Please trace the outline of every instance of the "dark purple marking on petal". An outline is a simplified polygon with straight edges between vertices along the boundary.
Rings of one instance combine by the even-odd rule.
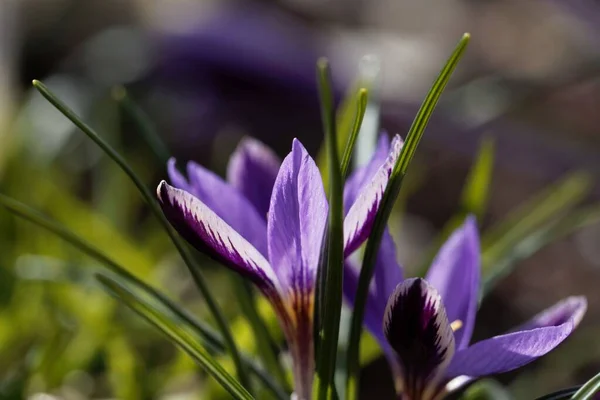
[[[576,297],[561,303],[540,314],[523,327],[533,328],[493,337],[474,344],[467,348],[456,353],[447,371],[447,378],[463,375],[478,377],[510,371],[525,365],[550,352],[567,338],[580,322],[587,306],[585,299],[581,297]]]
[[[344,212],[346,215],[356,200],[360,192],[373,178],[375,174],[383,164],[384,164],[389,153],[390,141],[388,136],[384,132],[379,137],[375,151],[366,165],[358,168],[351,173],[346,181],[344,188]]]
[[[245,196],[215,173],[194,162],[188,162],[187,171],[191,189],[190,193],[196,197],[256,248],[263,256],[267,257],[267,237],[265,217],[261,216]]]
[[[202,202],[190,193],[173,187],[162,181],[157,188],[157,193],[160,205],[168,221],[179,233],[184,238],[197,249],[234,270],[249,278],[262,290],[271,297],[273,290],[278,290],[279,285],[276,275],[266,259],[253,246]]]
[[[453,356],[455,347],[454,336],[446,315],[441,298],[436,289],[419,277],[406,280],[397,286],[387,305],[384,321],[384,332],[387,339],[399,358],[402,369],[402,391],[411,399],[419,399],[426,395],[436,391],[438,382]]]
[[[349,209],[344,221],[344,242],[345,246],[344,250],[346,257],[353,252],[368,238],[378,209],[393,168],[403,146],[403,141],[397,134],[392,141],[390,152],[385,162],[377,171],[371,180],[365,185],[358,195],[356,200]]]
[[[250,137],[246,137],[241,140],[237,148],[230,158],[227,171],[227,178],[230,183],[252,203],[260,215],[266,220],[270,205],[270,201],[273,188],[281,163],[281,161],[273,151],[261,142]]]

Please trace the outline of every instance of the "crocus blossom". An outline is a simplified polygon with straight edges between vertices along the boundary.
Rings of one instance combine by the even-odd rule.
[[[586,311],[587,303],[585,297],[570,297],[541,313],[512,332],[470,344],[477,311],[480,285],[480,247],[475,218],[469,217],[463,225],[454,232],[438,253],[425,278],[402,279],[401,269],[397,262],[393,239],[386,233],[379,252],[375,271],[368,298],[365,325],[379,342],[390,363],[399,393],[404,400],[423,400],[438,399],[448,392],[475,378],[516,369],[546,354],[566,339],[578,324]],[[357,269],[348,261],[345,276],[345,295],[352,303],[358,279]]]
[[[294,140],[291,153],[284,159],[275,175],[276,157],[255,142],[246,142],[232,157],[228,174],[231,185],[196,164],[188,164],[188,182],[175,169],[173,160],[169,166],[171,179],[178,188],[161,181],[157,189],[159,201],[166,217],[179,233],[194,246],[254,282],[272,304],[282,327],[293,361],[295,394],[299,400],[310,399],[314,368],[313,341],[313,310],[317,269],[328,211],[328,206],[320,173],[314,161],[299,141]],[[371,178],[354,197],[355,201],[349,206],[344,222],[344,252],[350,255],[367,237],[392,168],[402,145],[401,139],[396,138],[388,155],[373,172],[368,174]],[[270,192],[268,204],[265,192]],[[274,174],[274,185],[269,184]],[[388,148],[381,144],[380,150]]]

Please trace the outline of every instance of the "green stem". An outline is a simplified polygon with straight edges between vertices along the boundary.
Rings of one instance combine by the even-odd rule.
[[[253,331],[254,337],[257,342],[258,349],[267,370],[274,374],[277,380],[287,388],[289,387],[285,373],[279,362],[278,356],[275,345],[263,320],[257,310],[255,303],[255,297],[247,281],[236,275],[232,277],[234,289],[238,297],[241,308]]]
[[[152,212],[163,226],[185,263],[216,321],[231,354],[239,379],[245,387],[249,387],[249,380],[238,349],[234,341],[226,319],[212,295],[198,265],[196,263],[181,239],[177,235],[163,214],[154,197],[121,155],[117,152],[90,127],[83,122],[72,110],[52,93],[42,82],[34,80],[33,85],[45,98],[102,149],[109,157],[115,161],[131,180],[137,188],[144,199],[150,207]]]
[[[437,78],[420,108],[410,128],[404,145],[392,171],[373,225],[366,247],[354,303],[348,347],[347,378],[347,398],[353,400],[358,399],[358,381],[360,369],[359,355],[361,334],[366,304],[371,280],[381,240],[393,207],[400,190],[403,179],[412,160],[433,111],[442,93],[466,47],[469,40],[469,35],[465,34],[458,44],[451,56]]]
[[[349,168],[357,137],[358,137],[367,106],[368,96],[368,92],[366,88],[361,88],[358,93],[357,104],[357,108],[353,126],[346,145],[342,159],[341,166],[341,175],[343,180],[345,180],[349,172]]]
[[[120,106],[125,113],[129,115],[138,128],[139,132],[150,148],[159,162],[164,165],[165,165],[170,157],[170,153],[166,145],[162,140],[155,127],[146,113],[131,98],[125,88],[121,86],[113,87],[112,93],[112,97]]]
[[[16,215],[56,235],[103,265],[109,270],[130,284],[152,297],[175,316],[188,325],[203,339],[204,344],[209,350],[225,354],[227,347],[222,337],[210,327],[197,320],[162,293],[138,278],[99,250],[80,238],[75,234],[61,225],[22,203],[0,194],[0,204]],[[290,396],[278,385],[252,360],[247,357],[243,356],[243,360],[248,367],[279,400],[287,400]]]
[[[323,312],[321,338],[317,356],[317,371],[319,378],[317,382],[318,400],[332,398],[334,390],[334,379],[342,302],[343,266],[343,182],[337,144],[337,136],[329,64],[326,60],[322,59],[318,63],[318,78],[322,115],[325,134],[328,158],[328,170],[330,178],[329,193],[329,216],[327,234],[327,249],[325,259],[327,263],[322,265],[327,267],[320,276],[325,280],[321,283],[323,290]]]

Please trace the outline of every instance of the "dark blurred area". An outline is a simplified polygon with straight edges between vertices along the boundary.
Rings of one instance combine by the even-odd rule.
[[[407,202],[401,230],[397,235],[399,256],[406,268],[414,270],[436,234],[454,214],[463,184],[484,135],[495,140],[495,166],[485,227],[500,220],[511,210],[570,171],[583,170],[592,176],[592,190],[584,202],[594,204],[600,201],[600,4],[591,0],[420,0],[370,2],[363,0],[244,0],[232,1],[198,0],[7,0],[0,3],[0,176],[12,172],[5,161],[16,147],[33,159],[57,165],[79,198],[94,205],[95,195],[90,182],[99,166],[109,164],[101,154],[83,141],[69,122],[57,113],[31,87],[32,78],[42,80],[105,136],[131,156],[148,183],[166,178],[166,166],[154,161],[131,119],[120,114],[111,97],[114,86],[124,86],[131,97],[148,113],[171,153],[181,161],[196,160],[223,175],[228,157],[244,134],[261,139],[282,156],[288,153],[292,137],[299,137],[315,157],[323,140],[315,76],[315,62],[321,55],[330,58],[337,97],[339,101],[360,72],[372,67],[363,57],[375,57],[380,71],[373,97],[381,109],[381,129],[404,136],[429,86],[464,31],[472,34],[471,44],[429,125],[415,163],[419,178]],[[549,246],[525,261],[486,298],[479,312],[475,340],[500,333],[563,298],[575,294],[587,295],[590,307],[581,328],[558,352],[530,366],[522,375],[506,374],[498,379],[514,390],[515,398],[529,398],[589,379],[600,367],[600,348],[595,341],[600,329],[600,226],[595,224]],[[393,389],[382,358],[364,369],[365,400],[378,388],[387,393]],[[128,208],[135,235],[145,228],[143,207],[139,204]],[[119,222],[123,213],[108,206],[100,211]],[[129,188],[115,197],[135,196]],[[121,191],[118,187],[105,186],[106,191]]]

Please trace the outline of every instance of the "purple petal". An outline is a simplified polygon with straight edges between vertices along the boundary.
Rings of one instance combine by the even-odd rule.
[[[378,170],[385,162],[389,152],[390,143],[387,134],[381,134],[378,140],[376,149],[368,163],[364,166],[357,169],[351,173],[346,181],[344,188],[344,211],[346,215],[357,198],[361,190],[371,181]]]
[[[448,317],[451,322],[459,321],[463,324],[455,333],[455,337],[458,351],[467,347],[472,336],[478,304],[480,279],[480,252],[479,237],[475,217],[468,217],[464,224],[454,232],[441,248],[426,276],[426,280],[438,290],[444,302]]]
[[[260,215],[266,220],[269,209],[272,190],[277,176],[281,161],[271,150],[261,142],[252,138],[246,137],[240,143],[230,159],[227,172],[227,178],[231,185],[238,189],[254,206]]]
[[[321,247],[328,211],[328,207],[321,177],[318,169],[314,161],[299,141],[294,139],[291,153],[284,160],[279,171],[273,190],[268,218],[269,259],[274,268],[283,287],[290,289],[295,293],[304,292],[311,292],[314,287]]]
[[[441,298],[436,289],[424,280],[419,278],[409,279],[398,285],[394,293],[390,298],[386,309],[384,321],[384,333],[389,343],[396,353],[402,366],[403,380],[403,386],[402,390],[408,398],[430,398],[423,395],[426,390],[435,390],[437,384],[454,353],[455,344],[453,332],[448,320]]]
[[[176,159],[172,157],[168,160],[167,169],[170,181],[174,187],[190,192],[194,192],[191,186],[187,180],[178,170],[176,166]]]
[[[386,339],[383,330],[382,325],[388,300],[393,293],[397,285],[402,282],[402,271],[396,260],[396,251],[394,242],[387,228],[384,233],[375,266],[373,279],[370,284],[364,319],[364,324],[369,331],[376,339],[392,365],[397,364],[397,360],[395,354]],[[360,271],[360,267],[350,259],[345,263],[343,291],[346,299],[352,307],[354,304]]]
[[[187,167],[189,181],[190,193],[196,197],[256,248],[263,256],[267,257],[267,236],[265,219],[243,195],[213,172],[193,162],[188,162]]]
[[[277,278],[272,268],[260,252],[202,202],[188,192],[172,187],[162,180],[157,189],[159,202],[166,217],[174,228],[189,242],[200,251],[205,253],[229,267],[254,281],[264,292],[270,293],[278,288]]]
[[[587,303],[584,297],[576,297],[560,303],[535,317],[528,325],[534,328],[498,336],[477,343],[464,350],[457,352],[448,369],[447,376],[452,377],[463,375],[477,377],[505,372],[518,368],[531,362],[551,351],[570,335],[580,321],[587,307]]]
[[[587,307],[587,301],[585,297],[581,296],[571,296],[559,302],[553,306],[536,315],[529,321],[515,329],[514,331],[518,331],[529,330],[537,328],[560,325],[566,322],[571,318],[577,326],[585,314]]]
[[[359,193],[356,200],[349,209],[344,221],[344,230],[345,256],[349,255],[354,251],[368,238],[378,209],[389,178],[393,168],[402,148],[403,141],[397,134],[392,141],[390,152],[386,160]]]

